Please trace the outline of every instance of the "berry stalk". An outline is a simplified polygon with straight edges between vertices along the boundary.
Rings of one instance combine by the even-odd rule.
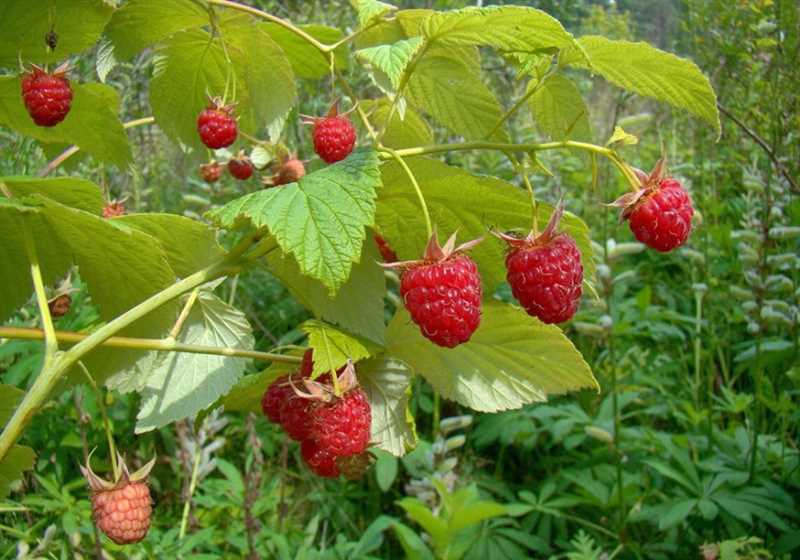
[[[417,194],[424,217],[426,225],[426,229],[428,238],[433,237],[433,229],[427,205],[421,189],[415,177],[410,169],[399,153],[401,150],[392,150],[387,148],[383,148],[383,152],[387,154],[398,162],[409,178]]]

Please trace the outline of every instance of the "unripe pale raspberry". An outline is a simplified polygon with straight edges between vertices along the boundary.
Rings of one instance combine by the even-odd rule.
[[[274,167],[274,174],[271,180],[271,186],[278,186],[287,184],[298,181],[305,176],[305,168],[304,163],[300,160],[295,158],[291,158],[279,164]]]
[[[36,125],[44,127],[52,127],[63,121],[70,111],[73,94],[69,81],[66,77],[67,65],[64,64],[52,73],[48,73],[42,69],[34,66],[32,70],[24,75],[21,82],[21,88],[24,105]]]
[[[210,183],[214,183],[218,181],[221,176],[223,168],[217,161],[213,161],[208,163],[200,165],[200,172],[201,176],[205,182]]]
[[[94,520],[97,527],[113,541],[118,544],[129,544],[141,541],[146,535],[149,530],[152,506],[149,486],[144,482],[130,482],[117,488],[110,490],[103,490],[93,493],[91,500]]]

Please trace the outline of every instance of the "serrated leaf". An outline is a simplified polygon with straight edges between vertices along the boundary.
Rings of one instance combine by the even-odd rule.
[[[358,58],[385,74],[395,90],[399,87],[400,81],[404,71],[424,42],[421,37],[414,37],[388,45],[381,45],[360,50],[355,53]]]
[[[361,101],[361,106],[366,111],[373,126],[379,129],[383,129],[384,133],[381,141],[384,146],[394,149],[398,149],[428,145],[433,143],[433,133],[427,122],[412,108],[407,106],[401,119],[400,111],[395,111],[390,122],[387,122],[391,111],[391,102],[384,97],[376,101],[372,100]]]
[[[577,40],[588,57],[588,63],[583,59],[570,59],[566,62],[599,74],[612,83],[624,89],[665,102],[689,112],[708,122],[719,136],[721,130],[715,94],[709,81],[695,63],[658,49],[644,42],[615,41],[598,36],[585,36]]]
[[[290,30],[276,24],[261,24],[274,41],[282,48],[289,60],[296,75],[301,78],[310,79],[317,79],[325,77],[330,74],[329,60],[318,49]],[[326,44],[333,44],[343,37],[341,30],[322,25],[312,24],[298,27],[316,39]],[[349,57],[347,47],[343,46],[334,50],[336,68],[342,72],[349,67]]]
[[[628,133],[620,126],[616,126],[612,135],[606,143],[606,146],[610,146],[615,144],[630,145],[634,145],[638,143],[638,138],[634,135]]]
[[[97,56],[95,64],[95,68],[99,79],[101,83],[105,83],[108,75],[117,65],[118,61],[114,53],[114,45],[109,41],[104,39],[99,43],[97,50]]]
[[[493,228],[502,231],[514,229],[526,233],[531,228],[531,209],[530,200],[526,192],[502,180],[491,177],[473,175],[459,168],[449,166],[439,161],[425,158],[414,158],[406,161],[423,189],[432,220],[443,238],[458,230],[458,239],[464,241],[487,235],[486,239],[469,252],[477,263],[482,276],[485,296],[490,297],[506,275],[504,263],[506,244],[487,234]],[[377,206],[376,221],[381,232],[401,260],[419,259],[428,240],[417,196],[412,184],[400,166],[393,162],[382,166],[383,184]],[[572,236],[579,248],[586,278],[591,279],[595,271],[589,229],[581,219],[567,212],[561,220],[560,230]],[[539,224],[547,224],[553,207],[541,202],[537,205]]]
[[[141,433],[190,416],[209,406],[233,387],[242,375],[246,362],[244,358],[183,353],[161,353],[142,390],[142,405],[137,417],[136,432]],[[200,292],[178,339],[182,343],[242,349],[253,349],[254,341],[249,324],[243,313],[230,306],[212,294],[205,292]]]
[[[548,78],[530,98],[530,107],[536,123],[542,132],[554,140],[568,140],[591,141],[591,130],[588,110],[576,85],[566,76],[556,74]],[[529,84],[528,89],[536,87],[537,81],[533,79]]]
[[[357,368],[359,382],[366,393],[372,410],[371,440],[375,446],[396,456],[402,456],[409,450],[416,446],[417,439],[413,416],[407,412],[410,395],[411,372],[403,362],[382,355],[360,363]]]
[[[321,281],[333,295],[348,278],[353,264],[360,259],[360,252],[365,236],[365,227],[374,224],[376,189],[381,185],[377,154],[372,150],[358,150],[342,161],[305,176],[298,182],[249,194],[208,213],[208,217],[221,226],[231,228],[247,220],[256,228],[266,227],[275,237],[281,249],[296,259],[302,272]]]
[[[380,257],[372,236],[368,235],[362,248],[360,261],[354,265],[348,279],[332,299],[328,289],[319,281],[303,275],[294,259],[277,251],[271,252],[266,258],[267,265],[271,273],[278,278],[296,299],[316,316],[329,322],[338,325],[348,331],[382,345],[385,332],[383,299],[386,291],[384,271],[377,264]]]
[[[23,176],[0,177],[0,181],[13,196],[22,198],[36,194],[41,195],[64,205],[99,215],[103,209],[104,203],[100,187],[90,181],[75,177],[42,178]]]
[[[427,380],[442,396],[478,411],[489,412],[519,408],[526,404],[546,401],[548,396],[586,388],[600,388],[580,353],[558,327],[544,324],[518,308],[495,301],[488,301],[483,304],[481,325],[469,341],[452,349],[439,347],[424,338],[405,310],[399,311],[390,323],[387,332],[387,353],[404,361]]]
[[[397,9],[395,6],[376,0],[351,0],[351,3],[357,11],[360,25],[363,28],[370,24],[373,20],[381,17],[388,13]]]
[[[477,54],[470,54],[469,50],[432,48],[425,55],[421,57],[409,79],[405,91],[408,101],[442,125],[470,140],[486,139],[499,121],[503,112],[502,108],[494,95],[481,77]],[[508,139],[505,132],[500,129],[492,134],[491,138],[500,141]]]
[[[5,22],[0,28],[0,66],[17,67],[20,60],[31,63],[49,63],[62,62],[72,55],[83,51],[93,46],[100,36],[113,11],[112,7],[101,0],[53,0],[47,1],[13,0],[4,0],[0,5],[0,21]],[[51,30],[51,22],[58,39],[56,47],[52,52],[48,51],[44,36]]]
[[[121,168],[125,168],[132,158],[131,149],[126,134],[118,117],[119,98],[118,93],[108,86],[96,83],[72,83],[74,95],[71,109],[64,121],[54,127],[46,128],[35,125],[25,109],[20,92],[20,78],[16,76],[0,76],[0,125],[7,126],[21,133],[46,143],[75,144],[100,161],[112,163]]]
[[[489,46],[505,51],[517,51],[528,52],[546,49],[559,50],[575,46],[575,40],[555,18],[538,9],[518,6],[492,6],[483,8],[472,7],[452,11],[431,13],[421,24],[421,32],[429,41],[454,46],[474,45]]]
[[[0,500],[8,495],[11,484],[22,477],[22,473],[33,468],[35,457],[34,451],[29,447],[18,445],[13,445],[5,457],[0,462]],[[0,384],[0,426],[5,426],[24,394],[22,390],[10,385]]]
[[[172,269],[178,277],[184,278],[211,264],[222,257],[223,252],[216,240],[216,233],[211,227],[204,223],[183,216],[171,214],[149,213],[145,214],[131,214],[119,217],[114,219],[115,223],[129,226],[147,234],[158,241]]]
[[[154,45],[180,31],[209,24],[209,14],[202,4],[193,0],[171,0],[167,2],[160,0],[129,0],[115,11],[105,31],[112,43],[115,57],[120,60],[127,60],[147,47]]]
[[[325,373],[337,370],[345,365],[350,360],[356,363],[379,352],[380,348],[368,341],[343,332],[321,321],[315,320],[307,320],[298,327],[308,336],[309,346],[314,349],[313,379]]]

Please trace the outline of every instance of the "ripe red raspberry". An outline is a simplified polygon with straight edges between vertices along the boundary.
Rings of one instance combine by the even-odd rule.
[[[397,256],[395,252],[388,243],[381,235],[376,233],[374,235],[374,239],[378,247],[380,253],[385,263],[392,263],[398,260]]]
[[[314,125],[312,134],[315,151],[323,161],[330,164],[343,160],[352,152],[356,141],[356,131],[350,119],[345,115],[339,115],[336,102],[326,116],[317,118],[306,118],[306,122]]]
[[[244,154],[240,153],[236,158],[231,159],[228,163],[228,171],[233,177],[239,180],[246,180],[250,178],[254,172],[254,168],[250,160]]]
[[[92,492],[91,496],[93,519],[98,528],[117,544],[129,544],[141,541],[146,535],[149,529],[152,510],[150,490],[146,479],[155,462],[155,458],[136,473],[130,474],[124,462],[120,456],[120,475],[114,483],[102,479],[93,473],[88,465],[80,468],[88,482]]]
[[[384,267],[402,269],[400,293],[413,321],[418,325],[423,336],[440,346],[451,348],[468,341],[480,323],[482,289],[476,264],[465,252],[482,240],[473,240],[455,248],[455,233],[442,248],[435,233],[429,241],[423,260],[392,263]]]
[[[237,123],[232,114],[233,110],[233,106],[223,106],[219,100],[212,100],[207,108],[200,113],[197,120],[197,129],[202,142],[209,148],[214,149],[218,149],[229,146],[236,140],[238,131]]]
[[[640,183],[638,191],[626,193],[610,205],[623,208],[621,220],[627,219],[631,230],[638,241],[661,252],[668,252],[684,244],[690,233],[694,211],[690,197],[679,181],[668,176],[665,157],[658,161],[651,174],[633,169]]]
[[[356,387],[346,392],[340,397],[335,397],[329,402],[315,404],[309,411],[312,425],[309,437],[317,442],[322,449],[335,456],[348,456],[361,453],[369,446],[371,423],[371,409],[365,393],[360,387]]]
[[[221,176],[223,168],[218,162],[214,161],[208,163],[200,165],[200,173],[204,181],[208,183],[214,183],[218,181]]]
[[[21,82],[22,97],[26,108],[33,120],[38,126],[47,127],[52,127],[63,121],[70,111],[73,94],[69,81],[65,76],[69,66],[65,63],[52,73],[48,73],[35,65],[32,70],[24,75]]]
[[[336,457],[325,449],[314,440],[307,439],[301,442],[301,454],[305,462],[314,473],[320,476],[328,478],[335,478],[339,476],[340,472],[336,462]]]
[[[264,394],[261,403],[263,413],[271,422],[281,424],[281,410],[283,405],[291,398],[296,396],[293,385],[300,387],[303,378],[307,378],[311,376],[313,365],[313,351],[310,349],[304,353],[299,372],[292,374],[291,382],[288,376],[282,376],[272,382]]]
[[[305,169],[304,164],[301,160],[294,158],[290,158],[274,167],[274,174],[271,180],[271,186],[278,186],[299,181],[299,179],[305,176]]]
[[[126,209],[124,203],[120,201],[111,201],[105,205],[102,211],[102,216],[105,218],[111,218],[120,216],[125,215]]]

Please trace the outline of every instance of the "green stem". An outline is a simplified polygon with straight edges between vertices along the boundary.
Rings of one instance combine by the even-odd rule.
[[[408,83],[416,67],[421,59],[430,47],[430,43],[426,40],[406,68],[402,76],[390,108],[388,116],[385,125],[379,134],[377,138],[382,139],[385,132],[392,120],[397,108],[397,106],[404,93]]]
[[[23,229],[26,252],[29,260],[32,279],[37,303],[39,310],[44,331],[45,347],[45,364],[54,359],[58,351],[58,343],[55,334],[55,330],[49,308],[35,244],[34,237],[29,224],[27,220],[23,220]]]
[[[432,430],[432,441],[436,441],[438,434],[439,436],[440,422],[440,417],[441,413],[440,408],[440,397],[439,393],[434,390],[433,397],[433,407]]]
[[[105,404],[104,396],[93,377],[85,366],[82,361],[78,361],[78,366],[84,374],[89,384],[93,389],[98,406],[100,410],[104,425],[112,468],[113,480],[118,480],[121,474],[117,459],[117,452],[114,440],[110,421]]]
[[[188,495],[183,509],[179,533],[179,540],[181,540],[185,537],[187,528],[189,511],[190,512],[192,497],[196,488],[202,449],[201,445],[197,444],[196,447],[191,476],[190,485],[188,491]]]
[[[178,336],[179,336],[185,322],[187,320],[193,306],[199,295],[199,288],[195,288],[191,293],[179,316],[169,334],[167,338],[169,340],[177,340]]]
[[[367,115],[356,101],[356,111],[365,127],[372,140],[377,143],[378,139],[378,135],[369,120]],[[337,80],[344,91],[354,102],[357,98],[354,93],[348,82],[342,76],[337,70],[336,74]]]
[[[528,90],[509,110],[504,113],[486,137],[491,138],[515,112],[546,83],[547,79],[554,74],[556,70],[553,70],[537,81],[536,85]]]
[[[429,239],[432,237],[433,233],[432,223],[430,217],[427,205],[421,189],[413,173],[404,160],[399,154],[399,150],[397,151],[386,148],[382,148],[383,152],[388,154],[399,163],[409,178],[416,192],[422,209],[426,225],[427,234]]]

